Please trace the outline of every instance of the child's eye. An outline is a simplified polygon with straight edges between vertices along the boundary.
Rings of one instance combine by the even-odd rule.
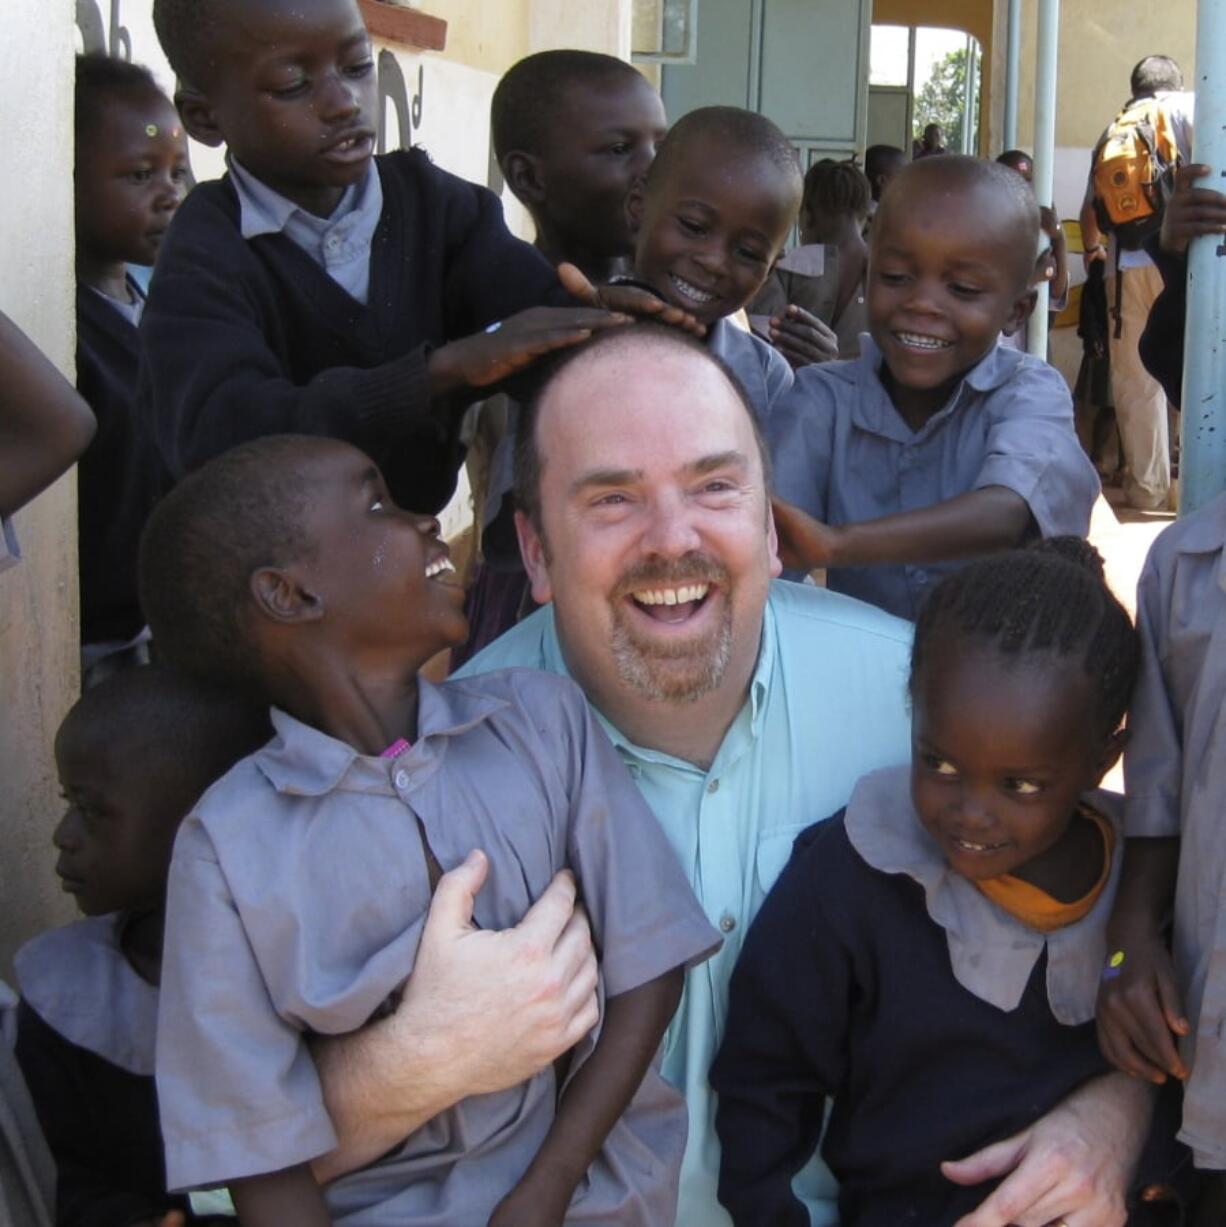
[[[128,181],[135,184],[143,184],[149,182],[152,178],[152,171],[148,168],[141,168],[128,171],[125,176]]]
[[[608,152],[617,156],[625,156],[631,152],[632,146],[627,142],[622,141],[613,144],[608,147]]]
[[[950,288],[953,293],[959,297],[969,299],[977,297],[983,292],[979,287],[962,284],[952,284]]]
[[[936,754],[926,753],[921,756],[921,761],[925,769],[936,775],[946,778],[956,777],[957,769],[952,763]]]
[[[1042,785],[1035,781],[1011,776],[1004,781],[1004,786],[1007,791],[1020,796],[1026,796],[1035,795],[1042,791]]]
[[[299,97],[306,93],[309,84],[304,77],[292,83],[270,88],[269,92],[277,99],[291,99]]]
[[[738,257],[748,262],[759,264],[763,263],[767,260],[765,254],[756,250],[740,246],[737,250]]]
[[[374,69],[374,62],[370,59],[366,59],[361,62],[346,66],[343,70],[347,76],[357,79],[363,78],[369,75]]]
[[[690,234],[695,236],[704,234],[706,228],[702,223],[690,218],[682,217],[678,217],[677,221],[683,230]]]
[[[906,275],[902,273],[880,270],[877,275],[878,280],[887,285],[895,286],[903,284],[906,279]]]
[[[172,169],[171,176],[173,182],[178,183],[183,183],[188,181],[189,175],[189,170],[187,166],[177,166]]]

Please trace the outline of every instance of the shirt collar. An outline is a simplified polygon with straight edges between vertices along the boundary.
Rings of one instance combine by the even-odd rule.
[[[845,374],[857,379],[863,392],[854,401],[853,413],[856,425],[863,429],[908,443],[913,442],[951,414],[963,402],[965,388],[980,394],[990,393],[1010,379],[1025,358],[1021,353],[996,344],[964,375],[946,403],[918,432],[912,432],[896,409],[880,377],[882,354],[870,335],[862,334],[860,358],[847,365]]]
[[[410,749],[394,760],[362,755],[354,747],[302,722],[280,709],[272,708],[271,716],[276,737],[254,756],[256,765],[278,792],[306,796],[322,796],[340,788],[363,792],[388,793],[391,761],[416,761],[415,780],[422,781],[437,767],[447,738],[463,733],[509,705],[504,700],[495,698],[459,679],[440,687],[419,678],[418,736]]]
[[[771,598],[769,596],[764,610],[760,650],[757,663],[750,681],[747,699],[730,728],[735,728],[748,715],[750,735],[755,739],[760,735],[778,652],[776,618]],[[661,751],[633,743],[592,704],[593,710],[613,744],[626,755],[643,761],[682,765],[694,771],[698,768]],[[544,610],[545,622],[542,632],[542,667],[546,670],[571,678],[559,640],[553,605]],[[725,748],[730,737],[727,733],[712,766],[726,762]]]
[[[336,208],[328,218],[320,218],[308,212],[261,181],[231,156],[227,155],[227,168],[240,205],[240,231],[244,239],[283,232],[292,221],[303,224],[322,234],[342,220],[354,214],[367,214],[373,211],[376,220],[382,210],[382,196],[377,169],[373,160],[369,163],[365,174],[359,182],[346,188]]]
[[[1047,997],[1060,1022],[1075,1026],[1093,1018],[1106,919],[1112,904],[1123,840],[1117,837],[1111,879],[1088,915],[1074,924],[1046,935],[1027,927],[995,905],[947,865],[939,847],[923,827],[910,801],[909,765],[882,769],[860,779],[846,808],[845,827],[850,842],[865,862],[882,873],[907,875],[923,889],[927,914],[946,933],[953,974],[962,986],[982,1000],[1007,1012],[1016,1009],[1043,950],[1048,949]],[[1100,790],[1086,796],[1090,804],[1118,828],[1119,799]]]

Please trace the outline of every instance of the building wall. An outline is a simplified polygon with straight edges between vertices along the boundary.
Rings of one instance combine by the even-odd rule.
[[[24,561],[0,577],[0,974],[7,974],[7,962],[18,943],[37,929],[66,918],[72,913],[53,875],[49,835],[60,805],[50,749],[54,731],[71,702],[77,685],[77,601],[75,547],[75,479],[69,474],[15,517]],[[20,171],[20,188],[3,194],[0,253],[0,308],[20,325],[71,378],[73,363],[72,126],[71,122],[73,37],[71,5],[37,0],[6,0],[1,19],[7,45],[22,51],[9,56],[0,80],[0,164]]]
[[[0,26],[8,45],[21,48],[0,77],[0,164],[21,168],[21,190],[6,193],[0,203],[0,309],[13,317],[71,377],[74,342],[71,118],[74,52],[89,47],[147,63],[169,92],[174,80],[156,42],[151,19],[152,0],[76,0],[77,29],[69,0],[4,0]],[[61,809],[51,752],[54,732],[78,690],[75,483],[71,474],[18,515],[16,522],[25,560],[0,580],[0,974],[5,974],[16,946],[41,929],[70,918],[73,911],[57,888],[49,837]],[[377,48],[395,61],[381,66],[393,100],[385,104],[384,145],[421,143],[441,166],[472,180],[500,186],[489,157],[488,118],[490,96],[502,71],[531,51],[558,46],[574,46],[627,55],[631,0],[426,0],[417,7],[449,21],[447,51],[435,54],[381,42]],[[224,168],[219,152],[193,145],[193,168],[198,178],[213,177]],[[504,195],[511,228],[531,238],[526,214]],[[471,512],[461,496],[449,511],[448,530],[460,531]]]

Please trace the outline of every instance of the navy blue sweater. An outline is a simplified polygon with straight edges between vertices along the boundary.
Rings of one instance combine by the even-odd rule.
[[[137,550],[142,527],[160,491],[159,464],[153,444],[136,419],[135,398],[139,359],[137,328],[97,292],[85,286],[77,287],[77,388],[97,417],[97,433],[79,463],[78,477],[81,637],[84,644],[131,639],[144,625],[137,594]]]
[[[1106,1070],[1091,1023],[1070,1028],[1054,1019],[1046,992],[1046,955],[1039,959],[1017,1009],[1006,1013],[964,989],[953,977],[945,932],[928,916],[921,886],[906,875],[889,875],[871,868],[851,846],[840,814],[801,833],[787,866],[754,920],[733,975],[726,1033],[710,1077],[719,1098],[716,1124],[723,1150],[719,1194],[738,1227],[808,1227],[808,1213],[791,1192],[790,1180],[817,1147],[827,1094],[834,1102],[821,1153],[840,1182],[840,1227],[944,1227],[977,1207],[992,1186],[961,1188],[941,1176],[940,1161],[963,1157],[1036,1121],[1087,1079]]]
[[[567,301],[547,260],[507,231],[497,196],[435,167],[424,152],[414,149],[376,158],[385,201],[373,241],[368,305],[360,304],[283,233],[242,239],[238,199],[227,177],[199,185],[184,202],[164,242],[141,327],[140,411],[150,423],[162,461],[174,480],[233,445],[264,435],[287,432],[328,435],[357,443],[380,463],[396,502],[413,510],[437,511],[452,494],[463,453],[458,437],[460,400],[431,405],[425,364],[430,350],[543,301]]]

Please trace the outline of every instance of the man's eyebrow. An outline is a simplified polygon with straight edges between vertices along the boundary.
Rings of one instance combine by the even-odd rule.
[[[605,469],[593,469],[581,474],[571,484],[569,493],[573,496],[579,494],[588,489],[632,484],[643,477],[643,470],[603,468]]]
[[[749,462],[746,454],[735,448],[730,450],[702,457],[686,465],[683,470],[692,475],[700,476],[721,469],[731,467],[748,467]]]

